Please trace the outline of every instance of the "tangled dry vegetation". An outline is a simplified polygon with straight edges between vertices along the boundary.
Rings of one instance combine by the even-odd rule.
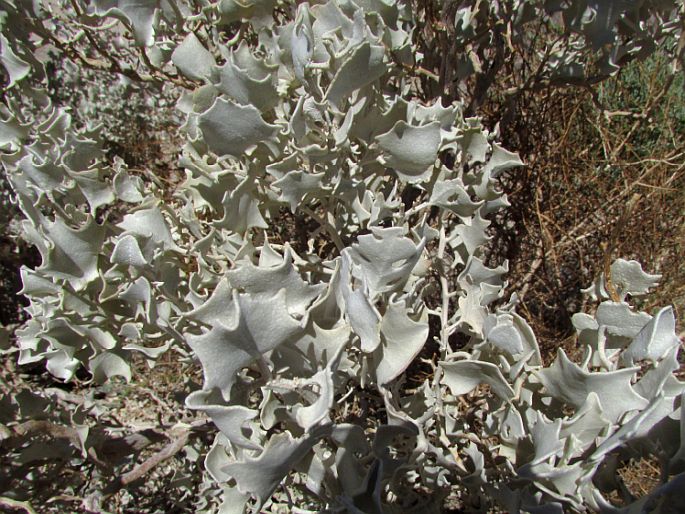
[[[518,292],[521,312],[537,333],[545,362],[552,362],[560,342],[571,355],[577,345],[570,315],[579,311],[591,312],[594,306],[579,293],[617,257],[639,260],[646,271],[664,275],[659,288],[642,308],[649,311],[657,305],[673,304],[678,321],[685,316],[685,97],[683,77],[668,74],[668,63],[658,54],[644,62],[635,62],[601,84],[584,87],[555,87],[535,81],[536,48],[522,45],[516,49],[523,65],[500,63],[499,67],[474,79],[493,82],[486,95],[472,98],[469,109],[482,115],[486,126],[499,134],[508,149],[519,153],[526,166],[509,171],[499,178],[512,206],[493,220],[487,262],[493,265],[509,260],[507,295]],[[146,438],[139,451],[130,456],[131,481],[111,486],[110,509],[119,512],[187,512],[203,486],[201,476],[180,476],[175,462],[189,459],[199,462],[207,451],[214,429],[184,407],[183,395],[199,387],[202,379],[198,363],[171,351],[151,370],[142,360],[135,365],[138,383],[134,391],[120,380],[98,388],[80,380],[65,385],[46,374],[42,364],[17,368],[13,353],[3,355],[0,383],[3,392],[39,388],[55,388],[62,402],[71,402],[72,393],[86,393],[105,407],[111,423],[121,426],[121,439],[134,433]],[[97,111],[94,116],[119,120],[110,124],[109,153],[125,161],[130,172],[146,166],[145,176],[157,181],[171,193],[181,174],[175,155],[173,100],[151,89],[142,91],[150,105],[135,107],[130,113]],[[13,212],[3,183],[0,261],[0,312],[7,337],[22,318],[18,266],[37,263],[35,252],[12,235]],[[4,499],[0,509],[53,512],[78,509],[83,499],[61,494],[56,483],[40,483],[32,506]],[[78,83],[64,74],[55,79],[52,93],[57,103],[70,103],[78,120],[79,108],[74,91],[86,84],[104,91],[112,76],[100,72],[81,75]],[[430,2],[418,6],[426,22],[418,37],[428,55],[451,55],[449,32],[431,16]],[[627,464],[621,471],[626,486],[636,498],[646,495],[657,482],[659,471],[648,459]],[[181,420],[198,428],[182,436],[196,440],[196,455],[172,451],[179,445],[176,437],[150,427],[170,427]],[[438,82],[431,76],[423,77],[428,97],[441,90],[445,102],[460,98],[460,92],[451,88],[444,62],[435,62],[433,69],[443,69]],[[75,484],[94,480],[107,484],[107,473],[63,467],[56,476]],[[299,232],[311,229],[284,211],[281,231],[293,233],[284,239],[297,242]],[[363,418],[373,408],[361,396],[340,416]],[[419,384],[429,370],[418,362],[407,379]],[[11,475],[0,477],[0,496],[13,485]],[[478,510],[473,506],[454,504],[455,511]],[[45,441],[57,436],[48,429],[39,434]],[[329,251],[326,234],[322,234],[321,253]],[[167,450],[169,458],[155,463],[154,459]],[[432,348],[427,347],[421,356],[431,357]],[[2,469],[10,469],[10,464],[2,461]],[[53,62],[57,70],[65,63]]]
[[[680,257],[685,249],[685,173],[683,130],[685,119],[683,77],[667,82],[666,63],[658,57],[645,63],[635,63],[595,89],[544,90],[522,97],[508,122],[501,125],[502,137],[519,152],[527,166],[512,173],[502,180],[513,206],[494,228],[493,255],[505,255],[510,261],[510,292],[519,291],[522,310],[539,335],[546,350],[553,353],[555,342],[565,338],[572,346],[574,332],[569,319],[574,311],[592,309],[579,292],[614,259],[620,257],[640,260],[645,268],[663,275],[662,285],[643,307],[648,310],[670,301],[679,315],[685,307],[685,268]],[[494,99],[486,107],[490,117],[496,118],[502,106]],[[615,108],[622,103],[631,107],[620,111]]]

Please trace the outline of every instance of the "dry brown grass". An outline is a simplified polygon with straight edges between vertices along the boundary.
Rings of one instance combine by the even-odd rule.
[[[645,83],[646,101],[639,112],[652,114],[644,117],[608,115],[597,102],[597,94],[578,90],[559,90],[522,96],[511,121],[501,126],[501,137],[506,147],[519,152],[526,165],[501,178],[512,206],[493,223],[492,232],[495,237],[489,257],[493,263],[507,257],[510,262],[508,293],[517,292],[521,299],[520,311],[527,317],[540,337],[544,350],[552,351],[573,334],[569,316],[588,306],[580,293],[602,270],[605,263],[619,257],[639,260],[647,272],[663,274],[661,285],[655,293],[643,299],[634,299],[638,307],[650,311],[661,305],[673,304],[679,319],[685,314],[685,269],[681,257],[685,248],[685,144],[675,125],[659,127],[659,134],[651,134],[655,121],[682,119],[682,108],[660,89],[663,85],[654,81]],[[498,119],[501,107],[494,98],[485,108],[490,120]],[[620,75],[605,87],[619,95],[623,79]],[[669,100],[655,105],[652,100],[665,97]],[[645,78],[648,70],[638,70]]]

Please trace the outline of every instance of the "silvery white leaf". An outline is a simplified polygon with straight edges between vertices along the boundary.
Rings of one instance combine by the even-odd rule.
[[[138,318],[138,316],[143,316],[146,321],[150,323],[157,321],[157,311],[154,304],[152,290],[150,283],[145,277],[139,277],[119,294],[118,298],[128,303],[135,312],[134,319]]]
[[[329,330],[321,328],[317,323],[313,321],[302,336],[291,345],[283,345],[277,348],[272,352],[271,357],[275,368],[285,370],[282,372],[294,377],[311,376],[323,368],[328,367],[332,359],[337,356],[341,359],[338,368],[347,373],[353,364],[347,357],[345,351],[338,356],[339,349],[350,341],[351,333],[351,328],[349,324],[343,323]]]
[[[376,383],[381,384],[386,384],[404,372],[421,350],[426,342],[429,330],[427,312],[423,309],[417,321],[403,299],[395,301],[391,298],[381,322],[381,328],[382,342],[372,355],[376,366],[375,371]]]
[[[142,194],[143,188],[142,182],[139,177],[131,177],[124,169],[120,169],[114,177],[113,182],[114,191],[117,197],[125,202],[134,203],[138,203],[142,202],[144,198]]]
[[[129,364],[121,356],[111,352],[106,352],[98,355],[89,361],[89,367],[94,379],[98,383],[102,383],[114,376],[121,376],[129,383],[131,379],[131,370]]]
[[[113,251],[110,257],[110,263],[119,264],[141,268],[145,267],[148,263],[144,257],[136,239],[136,238],[129,234],[126,234],[117,240]]]
[[[364,42],[353,51],[345,60],[337,71],[326,93],[325,99],[329,101],[335,106],[339,106],[341,101],[355,91],[371,83],[383,75],[388,68],[383,62],[385,51],[383,46],[372,46],[369,42]]]
[[[483,201],[473,202],[464,188],[461,180],[457,179],[451,180],[438,180],[434,185],[428,203],[450,211],[462,217],[472,217]]]
[[[66,225],[62,219],[58,218],[53,222],[45,221],[45,234],[51,244],[42,254],[43,260],[42,269],[53,276],[68,280],[77,291],[82,289],[89,283],[99,277],[97,262],[99,254],[103,244],[105,233],[105,227],[98,224],[94,219],[89,218],[87,223],[79,229],[75,230]]]
[[[601,303],[598,307],[595,316],[597,323],[601,326],[605,326],[608,334],[625,338],[631,338],[636,336],[650,319],[648,314],[641,312],[633,312],[627,303],[618,303],[607,301]]]
[[[608,372],[599,372],[591,373],[584,370],[569,360],[564,351],[559,348],[557,357],[552,366],[536,373],[536,374],[551,396],[566,402],[577,408],[583,405],[590,392],[596,393],[604,411],[604,415],[613,423],[617,423],[625,413],[634,410],[641,410],[647,406],[648,400],[636,393],[631,383],[632,377],[639,368],[629,368]]]
[[[22,281],[22,288],[18,293],[35,298],[47,295],[55,295],[60,292],[63,288],[48,278],[42,276],[40,272],[26,267],[25,265],[20,268],[20,274]]]
[[[287,248],[278,265],[266,266],[256,266],[249,261],[240,261],[235,268],[227,273],[231,286],[239,289],[256,298],[262,296],[266,298],[272,297],[281,289],[285,290],[287,308],[292,317],[303,318],[307,309],[326,287],[325,284],[309,285],[300,275],[294,266],[291,250]]]
[[[244,19],[260,25],[267,25],[272,12],[276,4],[276,0],[221,0],[218,5],[222,23],[229,24],[240,21]]]
[[[348,254],[355,265],[352,269],[353,275],[357,276],[356,270],[360,269],[361,275],[368,285],[372,296],[382,293],[401,290],[421,255],[425,244],[425,239],[416,244],[410,239],[404,236],[405,230],[401,227],[382,228],[378,227],[371,227],[372,233],[359,236],[357,243],[353,244],[351,248],[345,250],[344,254]]]
[[[488,317],[484,330],[486,339],[500,349],[508,353],[513,357],[526,355],[533,351],[533,356],[529,363],[535,366],[542,365],[542,358],[540,355],[540,350],[535,334],[526,321],[526,320],[514,312],[499,314],[493,317]],[[491,325],[495,322],[494,326]]]
[[[298,8],[295,21],[292,30],[290,44],[290,52],[295,71],[295,75],[301,82],[305,83],[305,77],[304,72],[306,67],[311,61],[314,48],[313,36],[308,8],[306,4],[300,4]]]
[[[315,18],[312,28],[316,38],[321,39],[333,36],[331,34],[339,31],[346,41],[350,41],[354,35],[354,25],[351,19],[341,9],[343,5],[336,2],[327,2],[320,4],[316,4],[311,7],[311,11]]]
[[[465,120],[469,126],[463,130],[457,140],[462,151],[468,159],[469,164],[472,164],[485,162],[490,146],[486,134],[484,133],[479,120],[475,118],[469,118]]]
[[[584,466],[582,462],[577,462],[571,465],[555,465],[543,462],[533,465],[527,464],[519,468],[517,471],[520,477],[527,478],[535,481],[538,487],[551,483],[553,487],[559,494],[558,498],[566,500],[566,502],[572,501],[572,497],[577,496],[578,485],[583,482],[584,478],[592,475],[592,469],[587,469],[587,465]],[[580,502],[576,502],[578,507],[580,507]]]
[[[237,104],[233,101],[218,97],[210,108],[199,116],[199,127],[210,150],[219,156],[227,156],[240,157],[257,144],[274,138],[278,132],[278,127],[265,122],[256,108],[250,105],[245,106]]]
[[[217,227],[224,228],[241,234],[254,227],[267,229],[268,225],[261,213],[259,208],[260,204],[257,188],[257,184],[253,178],[248,176],[232,191],[226,191],[225,195],[221,203],[224,210],[224,215],[222,219],[218,220],[213,224]]]
[[[478,197],[485,200],[497,200],[501,197],[501,193],[496,190],[492,179],[496,178],[501,172],[511,168],[524,165],[517,154],[507,151],[495,142],[492,146],[492,151],[491,155],[481,170],[478,176],[480,177],[473,185],[473,190]]]
[[[661,278],[661,275],[652,275],[648,274],[643,271],[640,263],[634,260],[628,261],[619,258],[612,263],[611,268],[611,280],[613,284],[619,292],[619,295],[623,298],[628,294],[633,296],[644,295],[652,288],[656,286]]]
[[[6,70],[9,77],[9,82],[6,88],[11,88],[18,82],[27,77],[30,73],[32,68],[30,64],[18,56],[12,48],[9,42],[4,35],[0,35],[0,61]]]
[[[316,426],[325,421],[330,421],[329,412],[333,405],[335,390],[333,382],[333,371],[331,367],[327,367],[314,375],[309,382],[318,386],[318,399],[310,405],[305,407],[300,407],[295,411],[297,423],[304,429],[306,433],[310,432],[311,428]]]
[[[639,436],[643,424],[647,424],[647,428],[651,428],[655,423],[644,422],[650,419],[653,413],[660,408],[664,397],[660,395],[652,399],[644,409],[625,423],[615,432],[608,438],[599,445],[589,458],[592,462],[601,459],[608,453],[619,446],[623,445],[635,438]]]
[[[238,316],[238,309],[234,299],[233,289],[230,285],[227,278],[223,278],[217,285],[213,291],[209,299],[201,305],[184,315],[184,316],[201,322],[210,327],[218,323],[222,323],[227,326],[232,326],[237,322]]]
[[[318,439],[314,434],[294,439],[289,432],[284,432],[272,436],[261,454],[257,457],[248,457],[242,461],[230,464],[224,467],[224,471],[236,481],[238,490],[244,494],[252,494],[257,500],[257,509],[260,509],[271,496],[283,479],[290,471],[311,449]]]
[[[137,45],[151,46],[154,41],[154,32],[156,27],[155,16],[160,7],[159,0],[94,0],[92,5],[96,14],[102,16],[112,16],[128,23],[132,26]]]
[[[454,362],[440,361],[439,364],[443,370],[443,376],[440,382],[447,385],[453,395],[460,396],[470,392],[482,383],[488,384],[496,395],[505,400],[513,398],[515,395],[514,391],[504,378],[499,368],[495,365],[487,362],[471,360],[463,360]]]
[[[363,289],[357,289],[350,292],[345,298],[345,304],[346,312],[353,330],[360,337],[362,351],[369,353],[374,351],[379,345],[381,341],[380,334],[380,325],[381,317],[377,310],[370,302],[367,295]]]
[[[10,114],[6,117],[3,115],[0,119],[0,146],[4,151],[11,152],[15,151],[20,143],[28,136],[28,128],[22,125],[14,115]]]
[[[375,12],[379,14],[387,25],[392,28],[395,28],[399,13],[398,4],[390,0],[359,0],[354,2],[363,9],[365,13]]]
[[[189,78],[196,80],[204,80],[209,78],[213,70],[217,65],[212,55],[202,44],[193,32],[189,32],[183,41],[174,51],[171,56],[172,63],[177,67],[182,74]]]
[[[323,184],[322,180],[324,173],[309,173],[298,170],[294,170],[284,175],[281,179],[274,182],[273,185],[281,191],[280,199],[290,204],[291,212],[295,213],[298,206],[304,203],[305,196],[310,195],[310,198],[319,196],[323,191]]]
[[[259,450],[262,448],[250,440],[243,435],[243,428],[246,422],[255,418],[259,412],[240,405],[224,405],[211,403],[211,395],[209,391],[200,390],[192,393],[187,397],[185,403],[188,408],[204,411],[212,420],[229,442],[240,447],[252,450]]]
[[[213,479],[218,482],[224,483],[229,481],[231,477],[222,470],[224,466],[231,463],[233,460],[227,453],[228,442],[222,432],[219,432],[215,437],[213,442],[205,458],[205,468]],[[245,498],[246,502],[249,498]]]
[[[459,309],[454,318],[460,325],[468,327],[470,332],[481,335],[488,315],[487,305],[502,295],[502,281],[500,277],[506,270],[506,264],[495,269],[487,268],[480,259],[470,256],[463,271],[459,274],[457,281],[461,289],[458,301]]]
[[[508,151],[495,142],[492,146],[492,153],[485,166],[484,170],[489,176],[496,177],[502,172],[513,167],[523,166],[524,164],[516,153]]]
[[[558,418],[550,421],[546,420],[542,413],[536,411],[536,423],[530,428],[530,432],[535,450],[535,455],[530,463],[536,464],[548,460],[549,458],[560,454],[564,447],[564,442],[560,436],[560,431],[562,424],[562,420]]]
[[[126,231],[139,236],[146,238],[162,247],[166,250],[182,251],[175,243],[168,225],[164,217],[158,207],[154,207],[147,209],[139,210],[131,214],[125,215],[123,219],[117,226]]]
[[[222,503],[219,507],[218,514],[244,514],[249,500],[249,495],[241,493],[237,488],[224,488]],[[215,479],[218,482],[223,482],[226,480],[219,480]]]
[[[270,74],[260,79],[252,77],[247,70],[241,69],[234,61],[234,59],[230,59],[223,66],[218,68],[216,74],[218,78],[217,89],[230,98],[243,105],[252,105],[261,111],[269,109],[277,103],[278,99],[278,94],[276,88],[273,84],[273,79]]]
[[[82,365],[81,361],[69,355],[66,351],[60,350],[54,350],[46,353],[44,357],[47,360],[46,365],[46,369],[55,377],[65,380],[71,380],[77,369]],[[20,357],[17,363],[22,364],[33,362],[30,360],[22,359],[20,353]],[[106,376],[103,374],[100,381],[106,381]]]
[[[420,182],[428,180],[434,167],[441,141],[439,122],[434,122],[418,127],[412,126],[403,121],[398,121],[389,132],[376,136],[376,140],[379,146],[384,152],[381,162],[386,166],[392,168],[397,174],[400,180],[411,183]]]
[[[63,186],[67,177],[63,168],[49,161],[41,162],[36,162],[36,157],[32,155],[27,155],[17,162],[17,167],[34,185],[38,191],[47,192],[57,189]]]
[[[235,291],[233,300],[238,310],[237,319],[230,325],[219,321],[205,334],[198,336],[188,336],[188,343],[199,358],[203,366],[204,382],[204,389],[210,390],[216,386],[227,400],[238,371],[292,337],[301,330],[300,324],[287,313],[285,290],[281,289],[274,295],[269,298],[262,297],[254,298],[249,295],[240,295]]]
[[[560,438],[564,439],[573,436],[582,444],[583,451],[595,443],[602,432],[607,430],[612,423],[604,416],[602,406],[596,393],[590,392],[585,401],[571,418],[562,421],[562,426],[560,432]]]
[[[635,389],[637,393],[646,398],[653,398],[662,392],[667,397],[671,397],[678,396],[685,387],[673,374],[680,366],[678,359],[678,348],[672,348],[662,359],[655,364],[655,367],[648,369],[635,385]]]
[[[676,332],[675,318],[671,307],[665,307],[658,312],[642,329],[635,337],[628,347],[623,353],[621,357],[622,361],[627,365],[633,365],[635,362],[648,359],[654,362],[663,357],[671,350],[680,346],[680,342]]]
[[[504,443],[498,452],[502,455],[513,461],[516,457],[516,450],[518,450],[519,442],[528,434],[520,412],[514,404],[509,403],[503,408],[493,413],[490,417],[499,420],[499,424],[493,426],[496,426],[501,438]]]
[[[462,257],[467,258],[475,252],[479,247],[487,242],[490,238],[487,234],[487,229],[490,224],[490,222],[482,217],[480,212],[476,212],[474,216],[470,218],[464,218],[462,223],[456,226],[449,236],[449,245],[458,250],[460,245],[463,245]]]
[[[73,179],[90,206],[90,212],[93,213],[101,206],[110,204],[115,198],[112,188],[104,181],[102,171],[94,169],[76,172],[71,170],[68,175]]]
[[[398,122],[407,120],[409,116],[410,103],[400,97],[392,99],[388,108],[384,110],[380,107],[373,105],[367,105],[365,100],[360,100],[351,106],[347,116],[351,116],[349,131],[349,137],[352,139],[358,139],[370,143],[380,134],[389,133]]]

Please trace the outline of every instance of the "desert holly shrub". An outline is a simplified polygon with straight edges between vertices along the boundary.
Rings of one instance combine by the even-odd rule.
[[[656,457],[663,465],[664,484],[629,509],[661,501],[684,481],[681,402],[684,385],[677,379],[679,343],[671,307],[650,314],[633,309],[630,301],[656,285],[659,277],[644,272],[638,262],[618,259],[588,291],[599,304],[595,315],[577,314],[573,319],[582,352],[574,363],[562,349],[547,367],[532,329],[516,311],[517,297],[504,298],[507,261],[486,265],[489,221],[508,205],[497,178],[524,163],[473,115],[508,57],[521,69],[536,66],[510,95],[532,88],[594,83],[654,51],[654,42],[664,42],[674,63],[682,56],[682,2],[462,2],[421,9],[379,0],[290,4],[286,2],[97,2],[5,2],[0,57],[7,73],[0,144],[5,172],[22,215],[21,234],[40,252],[41,265],[20,270],[30,318],[16,333],[19,364],[43,362],[53,376],[68,382],[84,369],[96,384],[120,377],[136,383],[130,362],[140,356],[152,365],[170,351],[200,363],[204,383],[185,397],[185,406],[210,418],[219,431],[203,463],[226,512],[260,511],[267,508],[362,513],[439,511],[447,498],[468,505],[529,512],[609,509],[620,463],[635,452]],[[77,66],[124,78],[109,94],[130,94],[129,81],[167,89],[183,119],[177,155],[185,180],[161,180],[148,165],[110,158],[104,147],[120,132],[103,125],[118,111],[102,109],[108,92],[86,90],[73,115],[58,102],[59,92],[46,90],[46,63],[56,55]],[[22,457],[25,423],[21,407],[9,401],[17,415],[6,420],[12,453]],[[506,51],[538,34],[550,39],[532,64]],[[81,451],[64,458],[89,458],[88,437],[66,437]],[[439,62],[421,50],[446,49]],[[145,101],[127,105],[144,118]],[[43,408],[41,416],[64,420],[66,416]],[[183,447],[189,430],[171,443]],[[124,477],[104,493],[128,483]]]

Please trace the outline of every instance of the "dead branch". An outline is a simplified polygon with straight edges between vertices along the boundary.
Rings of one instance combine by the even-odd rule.
[[[29,502],[16,500],[6,497],[2,496],[0,499],[0,507],[2,507],[15,510],[19,509],[24,511],[28,514],[37,514],[35,510],[32,507]]]

